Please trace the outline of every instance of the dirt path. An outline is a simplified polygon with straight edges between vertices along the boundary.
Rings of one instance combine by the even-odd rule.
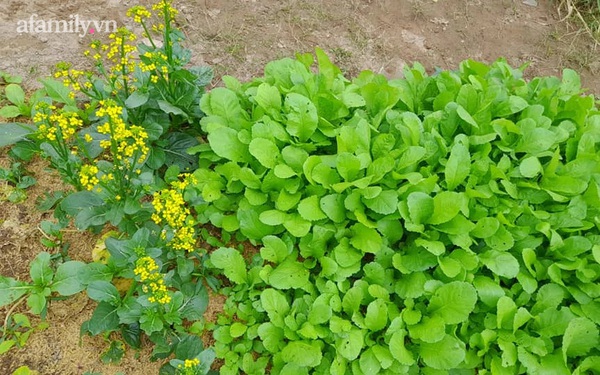
[[[431,72],[434,68],[455,69],[460,61],[469,58],[490,62],[503,56],[513,65],[530,64],[527,75],[559,75],[563,68],[569,67],[582,72],[584,86],[600,95],[600,57],[586,41],[560,22],[552,1],[540,0],[537,6],[526,5],[521,0],[183,0],[175,4],[181,11],[179,22],[187,36],[195,64],[211,64],[218,76],[229,74],[245,80],[260,74],[266,62],[299,52],[312,52],[317,45],[327,51],[346,73],[353,75],[366,68],[393,77],[399,76],[404,65],[418,60]],[[73,61],[77,67],[88,64],[82,53],[92,39],[106,37],[102,30],[96,30],[91,35],[88,28],[68,33],[17,32],[18,26],[35,19],[68,21],[76,16],[83,21],[114,21],[119,25],[129,25],[124,13],[130,5],[150,3],[146,1],[95,0],[60,2],[33,0],[3,0],[0,4],[0,71],[23,75],[27,87],[37,87],[36,79],[49,74],[54,64],[62,60]],[[98,357],[105,345],[102,338],[84,338],[79,347],[79,325],[90,316],[93,306],[84,297],[53,304],[49,313],[50,328],[33,336],[25,349],[0,356],[0,374],[9,374],[20,365],[27,365],[43,374],[82,374],[89,372],[155,375],[159,366],[148,361],[148,353],[129,352],[120,366],[103,365]],[[40,181],[30,192],[26,205],[18,206],[6,202],[0,189],[0,275],[27,278],[27,264],[42,248],[39,242],[40,234],[36,227],[44,214],[35,210],[34,199],[59,183],[45,171],[43,163],[36,163],[30,167]],[[87,259],[95,240],[86,234],[73,239],[72,256]],[[9,161],[3,152],[0,157],[2,167]]]

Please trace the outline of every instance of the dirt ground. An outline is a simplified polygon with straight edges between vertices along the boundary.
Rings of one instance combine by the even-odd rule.
[[[593,44],[577,27],[561,21],[557,1],[509,0],[182,0],[174,3],[181,12],[177,21],[187,37],[187,45],[192,51],[194,65],[208,64],[215,69],[217,77],[228,74],[247,80],[260,74],[266,62],[301,52],[312,52],[317,45],[329,53],[349,76],[366,68],[393,77],[399,77],[405,64],[420,61],[430,72],[437,68],[456,69],[460,61],[469,58],[490,62],[504,56],[512,65],[531,64],[526,75],[560,75],[562,68],[573,68],[581,73],[583,86],[600,96],[600,55]],[[36,0],[1,0],[0,5],[0,70],[25,77],[25,86],[31,89],[39,86],[37,79],[50,73],[55,63],[65,60],[83,68],[89,63],[81,54],[92,39],[107,37],[101,30],[81,37],[75,33],[54,33],[16,32],[20,21],[28,21],[33,15],[40,20],[66,20],[76,15],[83,20],[114,20],[119,25],[131,25],[125,15],[126,9],[135,4],[149,5],[150,1],[116,0],[75,0],[67,2]],[[158,373],[159,364],[149,362],[148,348],[140,353],[129,351],[119,366],[105,365],[98,358],[107,345],[102,338],[79,338],[79,325],[91,315],[94,306],[82,294],[66,301],[52,303],[48,314],[49,328],[33,335],[25,349],[11,351],[0,357],[0,374],[9,374],[20,365],[27,365],[43,374],[81,374],[93,372],[109,375],[121,373],[129,375]],[[43,247],[40,243],[39,221],[49,216],[35,209],[35,199],[46,191],[59,189],[60,181],[46,170],[43,162],[37,161],[27,167],[38,180],[38,184],[28,190],[28,200],[18,206],[5,200],[7,186],[0,181],[0,274],[23,279],[28,278],[28,264]],[[95,238],[88,234],[67,233],[72,244],[70,254],[73,258],[89,260]],[[5,150],[0,150],[0,166],[6,167],[9,163]]]

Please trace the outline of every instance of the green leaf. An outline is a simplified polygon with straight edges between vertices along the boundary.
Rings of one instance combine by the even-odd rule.
[[[457,324],[468,320],[470,314],[474,309],[477,299],[477,293],[474,287],[467,282],[455,281],[443,285],[436,290],[429,303],[428,312],[434,315],[438,315],[448,324]]]
[[[258,86],[256,94],[255,99],[258,105],[264,109],[269,113],[279,113],[281,110],[282,101],[281,100],[281,95],[278,89],[272,86],[267,83],[263,83]]]
[[[268,322],[260,325],[258,329],[258,334],[263,344],[268,351],[272,353],[278,353],[283,345],[284,332],[282,328],[276,327],[272,322]]]
[[[520,268],[518,261],[512,254],[506,252],[502,252],[494,250],[490,250],[486,252],[479,255],[483,264],[493,272],[497,275],[508,278],[515,278],[519,272]]]
[[[205,95],[203,95],[200,101],[200,109],[208,115],[210,115],[222,117],[226,122],[233,125],[237,128],[238,123],[241,117],[242,109],[240,105],[239,100],[235,92],[229,89],[221,87],[217,87]]]
[[[530,156],[522,160],[519,166],[519,170],[522,175],[527,178],[534,178],[539,174],[543,172],[543,168],[538,158],[534,156]]]
[[[109,303],[105,302],[100,302],[94,311],[90,320],[87,327],[89,331],[92,335],[97,335],[101,333],[108,332],[112,331],[118,328],[119,320],[116,307]]]
[[[322,353],[320,348],[315,341],[310,343],[305,341],[291,341],[282,349],[281,354],[282,359],[287,363],[292,363],[304,367],[316,367],[322,362]]]
[[[370,209],[379,214],[386,215],[390,215],[396,212],[398,208],[398,195],[396,191],[392,190],[384,190],[374,198],[368,199],[363,200],[366,206]]]
[[[60,265],[57,270],[54,279],[52,290],[55,291],[64,296],[69,296],[77,293],[85,289],[85,287],[80,278],[80,274],[83,273],[87,265],[85,263],[77,261],[69,261]]]
[[[316,221],[321,220],[327,218],[326,214],[321,210],[320,205],[319,198],[314,195],[300,201],[298,205],[298,211],[302,218],[309,221]]]
[[[159,332],[163,329],[164,325],[163,321],[161,317],[157,311],[148,309],[143,312],[143,313],[140,319],[140,327],[147,335],[151,335],[154,332]]]
[[[39,286],[48,286],[52,280],[53,275],[53,271],[50,265],[51,255],[46,252],[40,252],[36,257],[30,264],[30,275],[32,279],[33,283]]]
[[[7,99],[11,102],[17,106],[21,106],[26,103],[25,102],[25,93],[21,87],[19,85],[15,84],[10,84],[5,87],[5,94]]]
[[[260,296],[261,304],[263,308],[267,313],[271,322],[277,327],[284,328],[284,319],[287,315],[290,309],[290,306],[283,293],[275,289],[269,288],[262,291]]]
[[[442,370],[449,370],[454,369],[462,363],[466,356],[466,352],[464,348],[464,344],[454,337],[446,334],[443,339],[434,343],[422,343],[420,347],[420,354],[425,364],[435,369]]]
[[[470,155],[468,148],[463,143],[455,143],[451,150],[450,156],[447,162],[444,173],[447,187],[448,190],[454,190],[465,181],[466,177],[469,175],[471,166]]]
[[[591,349],[599,347],[599,332],[596,324],[587,318],[579,317],[570,321],[563,336],[562,349],[564,359],[566,363],[568,357],[586,356]]]
[[[286,216],[283,225],[291,235],[295,236],[300,238],[305,236],[309,233],[311,226],[310,221],[306,220],[299,214],[294,213]]]
[[[350,361],[357,359],[364,345],[364,337],[362,331],[356,328],[352,328],[351,330],[347,332],[340,335],[335,344],[337,351],[341,356]]]
[[[249,145],[249,150],[250,154],[256,158],[264,167],[269,168],[273,168],[275,167],[280,156],[280,151],[276,144],[272,141],[267,139],[261,138],[254,138]]]
[[[47,93],[50,98],[57,102],[66,104],[71,105],[75,105],[75,100],[69,97],[70,90],[68,87],[64,86],[62,82],[57,81],[51,78],[46,78],[41,81]]]
[[[360,250],[365,253],[370,253],[377,254],[381,249],[383,242],[381,235],[374,229],[368,228],[364,225],[360,223],[356,223],[351,228],[353,235],[350,242],[356,248]]]
[[[89,209],[91,205],[92,206],[100,206],[105,203],[103,199],[96,193],[89,191],[82,191],[70,194],[61,201],[60,206],[67,214],[74,216],[76,215],[85,209]]]
[[[434,212],[434,199],[427,194],[420,192],[415,192],[410,194],[407,198],[408,209],[411,221],[416,224],[426,223],[433,214]]]
[[[18,117],[22,114],[20,109],[16,106],[11,105],[7,105],[0,108],[0,117],[6,118],[9,119]],[[7,142],[7,144],[12,144],[7,141],[2,140],[4,141],[2,143]]]
[[[398,362],[404,365],[411,366],[415,363],[415,360],[412,352],[408,350],[405,346],[405,341],[406,331],[402,329],[401,330],[394,332],[391,337],[389,343],[389,348],[392,355]]]
[[[30,125],[17,123],[2,123],[0,126],[0,147],[4,147],[15,143],[25,138],[25,137],[33,132],[33,129]],[[4,117],[8,118],[17,116],[6,116],[0,112],[0,117]]]
[[[286,96],[285,101],[284,108],[287,114],[286,129],[289,134],[298,138],[299,138],[300,142],[306,142],[313,134],[317,128],[318,124],[318,119],[317,110],[314,104],[306,97],[300,94],[295,93],[291,93]]]
[[[233,282],[239,284],[247,283],[247,277],[246,264],[243,257],[236,249],[221,247],[210,254],[210,261],[215,267],[223,270],[226,277]]]
[[[7,305],[15,301],[29,291],[29,290],[33,288],[26,283],[8,277],[0,276],[0,307]]]
[[[127,98],[125,102],[125,106],[132,109],[137,108],[147,103],[149,99],[149,95],[146,91],[146,93],[136,90]]]
[[[442,224],[451,220],[459,213],[463,205],[463,194],[454,192],[442,191],[437,194],[433,199],[433,211],[427,223],[435,225]]]
[[[288,245],[284,241],[279,238],[275,236],[266,236],[262,239],[263,247],[260,251],[262,258],[268,261],[272,262],[276,264],[283,262],[287,257],[290,253],[290,249],[288,249]]]
[[[273,270],[269,276],[269,284],[278,289],[287,289],[294,288],[294,289],[303,288],[308,283],[309,271],[300,263],[290,257],[287,258],[287,259]]]
[[[236,162],[250,162],[251,160],[250,154],[248,149],[248,145],[242,143],[238,137],[238,132],[232,128],[224,127],[219,127],[208,134],[208,140],[212,150],[219,156],[228,160]]]
[[[367,328],[374,332],[381,330],[387,325],[388,317],[388,308],[386,302],[380,299],[376,299],[367,306],[367,311],[365,317],[365,324]]]
[[[106,281],[95,281],[90,283],[87,289],[88,296],[92,299],[99,302],[109,302],[115,304],[120,300],[120,296],[118,291],[116,287],[111,283]]]
[[[344,200],[342,195],[338,194],[330,194],[321,198],[320,203],[320,207],[322,211],[326,214],[329,219],[336,223],[342,223],[346,218],[346,210],[344,206]]]

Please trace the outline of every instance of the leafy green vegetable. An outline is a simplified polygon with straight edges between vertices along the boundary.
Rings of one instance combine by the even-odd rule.
[[[200,121],[211,148],[202,148],[196,179],[214,181],[216,192],[207,195],[205,182],[196,194],[212,198],[194,206],[200,219],[228,231],[222,217],[235,217],[237,236],[259,245],[260,253],[245,259],[234,249],[219,249],[211,254],[211,263],[235,284],[226,289],[230,298],[214,332],[216,355],[224,360],[223,374],[264,373],[268,367],[273,374],[408,374],[416,373],[581,374],[598,368],[600,237],[597,218],[600,213],[600,115],[592,97],[582,95],[578,74],[565,69],[563,81],[550,77],[523,80],[522,69],[513,69],[501,60],[489,65],[467,60],[455,71],[443,71],[429,77],[420,64],[405,68],[403,79],[392,80],[368,71],[348,81],[320,49],[316,60],[309,54],[268,63],[263,77],[244,84],[236,82],[208,93],[202,100],[206,117]]]

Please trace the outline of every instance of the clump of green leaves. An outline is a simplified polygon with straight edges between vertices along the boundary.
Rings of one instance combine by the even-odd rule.
[[[599,325],[600,238],[598,217],[600,206],[600,115],[593,96],[582,95],[578,74],[566,69],[561,80],[551,76],[525,81],[521,69],[514,69],[501,60],[489,65],[467,60],[457,72],[444,71],[429,77],[419,63],[405,69],[403,79],[390,80],[366,70],[350,82],[321,50],[317,50],[318,73],[312,70],[312,54],[268,63],[264,76],[246,84],[225,76],[226,87],[213,89],[199,104],[207,116],[200,121],[209,143],[196,147],[201,167],[194,172],[196,193],[185,195],[202,221],[241,235],[262,247],[248,263],[237,249],[222,247],[211,253],[210,262],[229,279],[228,302],[214,332],[216,355],[224,360],[222,374],[262,374],[268,368],[272,374],[439,374],[452,370],[467,374],[580,374],[600,370]]]
[[[36,183],[36,179],[34,177],[27,175],[23,164],[15,161],[11,163],[9,168],[0,168],[0,181],[5,181],[10,187],[4,194],[10,202],[16,203],[24,201],[27,197],[25,189],[32,186]]]

